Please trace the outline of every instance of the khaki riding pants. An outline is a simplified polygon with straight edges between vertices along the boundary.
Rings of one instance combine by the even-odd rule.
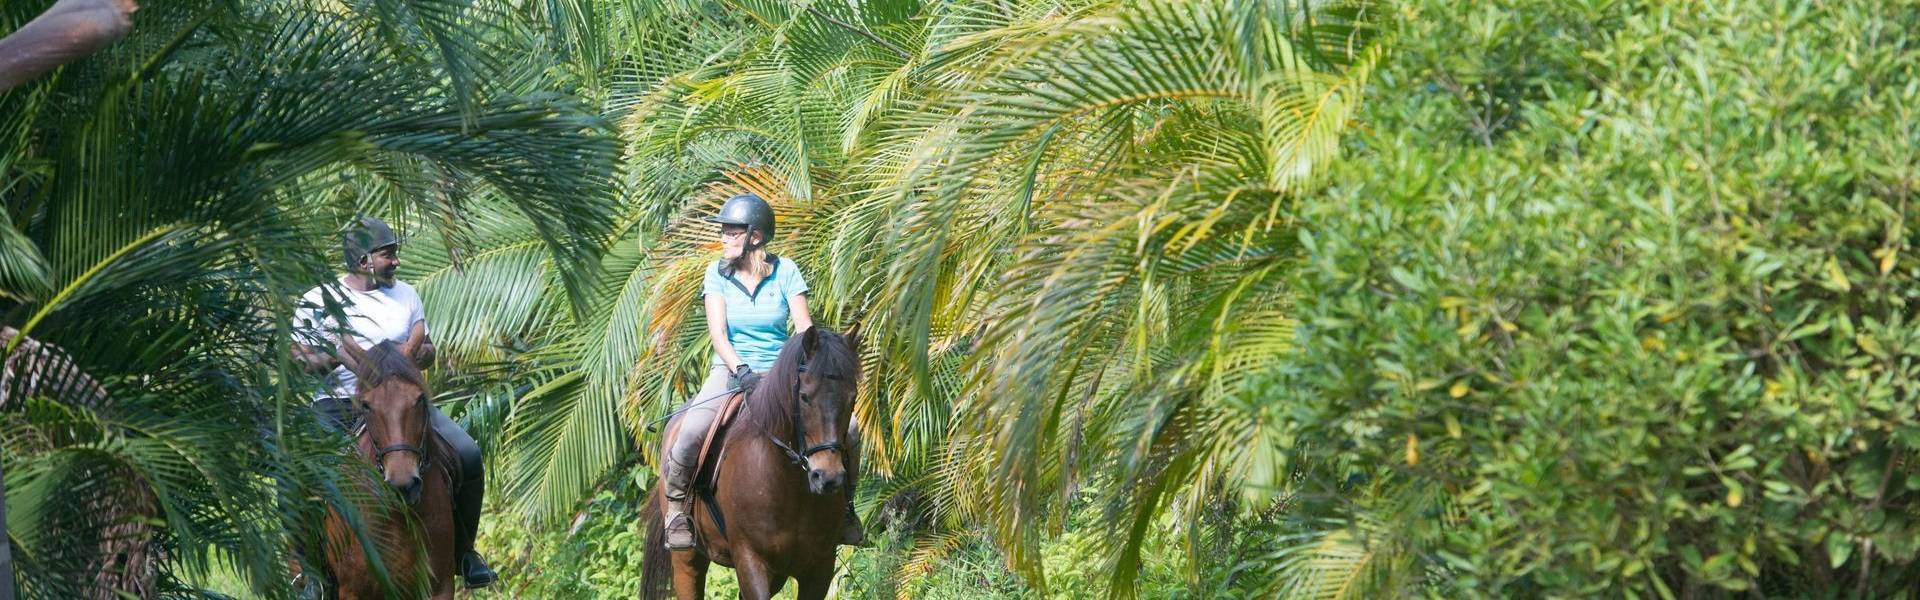
[[[724,365],[714,365],[695,396],[680,409],[678,432],[669,445],[665,459],[661,461],[662,479],[667,484],[666,497],[672,501],[685,501],[694,473],[693,468],[708,429],[734,390],[730,385],[731,376]]]

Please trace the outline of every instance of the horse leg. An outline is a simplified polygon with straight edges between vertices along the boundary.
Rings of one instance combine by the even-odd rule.
[[[823,600],[827,595],[832,579],[833,570],[829,569],[823,573],[816,572],[797,576],[798,586],[798,600]]]
[[[760,557],[749,552],[740,552],[735,555],[735,570],[742,600],[769,600],[784,583],[784,577],[773,572]]]
[[[710,563],[708,559],[692,551],[671,552],[673,564],[673,589],[678,600],[704,600],[704,585],[707,572]]]

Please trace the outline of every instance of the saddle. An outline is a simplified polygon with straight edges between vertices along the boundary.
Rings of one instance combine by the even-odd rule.
[[[693,517],[703,506],[711,513],[717,529],[724,537],[726,532],[725,521],[715,499],[717,488],[717,468],[724,455],[724,445],[720,443],[734,418],[744,405],[747,394],[743,391],[736,391],[729,394],[724,405],[709,425],[701,447],[692,466],[694,475],[690,485],[701,501],[689,506],[689,516]]]
[[[717,443],[724,435],[730,424],[745,402],[746,393],[737,391],[730,393],[724,405],[709,425],[700,450],[696,457],[693,467],[696,476],[692,485],[704,489],[711,489],[713,485],[713,474],[708,471],[719,464],[719,456],[722,444]]]

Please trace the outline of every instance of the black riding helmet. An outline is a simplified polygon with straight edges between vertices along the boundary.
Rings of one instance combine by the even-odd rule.
[[[359,271],[361,262],[371,253],[389,246],[399,245],[400,241],[392,229],[385,222],[370,216],[361,216],[343,232],[341,244],[346,267],[350,271]]]
[[[707,221],[727,225],[743,226],[747,228],[747,248],[753,249],[772,241],[776,231],[774,211],[768,202],[753,193],[744,193],[728,199],[720,209],[717,215],[710,217]],[[759,231],[763,238],[759,245],[752,244],[751,234]]]

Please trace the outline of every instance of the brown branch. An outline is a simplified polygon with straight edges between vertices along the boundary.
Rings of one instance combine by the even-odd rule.
[[[56,67],[81,59],[124,37],[131,27],[131,15],[138,7],[136,0],[58,0],[53,6],[18,30],[0,40],[0,91],[4,91]]]
[[[874,43],[892,52],[903,60],[912,60],[911,54],[874,33],[835,18],[809,4],[805,9],[807,13],[822,19],[836,26],[861,36]]]

